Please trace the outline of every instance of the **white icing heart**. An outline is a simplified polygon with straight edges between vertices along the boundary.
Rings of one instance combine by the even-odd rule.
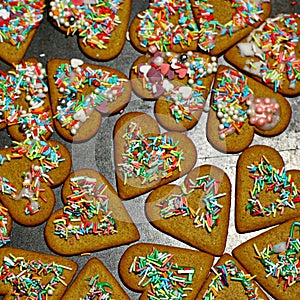
[[[2,20],[7,20],[10,16],[10,12],[3,8],[3,9],[0,10],[0,17],[4,19]]]
[[[177,58],[173,58],[171,61],[171,68],[174,70],[182,68],[180,67],[182,66],[178,66],[177,63],[178,62]]]
[[[174,88],[174,86],[169,80],[165,79],[163,81],[163,88],[168,92],[173,90]]]
[[[74,58],[72,58],[70,62],[71,62],[71,64],[72,68],[76,68],[82,66],[84,62],[80,59]]]
[[[191,87],[187,86],[182,86],[179,88],[179,92],[181,93],[183,99],[187,99],[191,97],[193,91]]]
[[[80,110],[75,113],[74,113],[73,117],[75,120],[79,120],[81,122],[85,122],[87,118],[85,113],[84,110],[80,109]]]

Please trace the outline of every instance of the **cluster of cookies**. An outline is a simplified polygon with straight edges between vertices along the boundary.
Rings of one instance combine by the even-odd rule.
[[[118,281],[98,257],[91,258],[77,275],[78,266],[70,257],[130,244],[119,261],[119,277],[128,288],[142,294],[141,299],[269,299],[264,290],[276,299],[296,299],[300,291],[300,248],[299,235],[300,171],[286,169],[284,160],[276,149],[263,145],[251,145],[256,133],[267,138],[279,135],[289,126],[292,109],[287,97],[300,96],[300,15],[296,13],[283,13],[270,17],[272,4],[269,0],[151,0],[148,8],[140,12],[130,20],[131,0],[49,0],[11,0],[0,3],[0,58],[12,67],[6,72],[0,70],[0,130],[6,128],[12,140],[12,146],[0,149],[0,294],[12,299],[131,299]],[[116,187],[98,171],[86,168],[74,170],[68,144],[85,143],[101,131],[102,118],[123,112],[132,97],[132,91],[141,99],[154,103],[153,115],[140,112],[127,112],[118,118],[112,131]],[[45,15],[59,33],[78,37],[78,46],[91,63],[78,59],[50,59],[45,66],[35,58],[25,58],[29,46]],[[236,178],[231,178],[219,167],[208,164],[195,166],[197,161],[197,146],[189,136],[189,131],[196,128],[203,112],[207,112],[206,139],[217,150],[228,155],[237,153]],[[123,202],[146,194],[144,211],[148,221],[157,229],[195,249],[139,242],[140,232]],[[45,254],[8,246],[13,232],[13,221],[27,227],[45,224],[44,235],[46,244],[55,254]],[[128,75],[97,62],[111,60],[119,55],[127,38],[142,55],[133,62]],[[229,254],[225,253],[233,193],[235,200],[234,208],[236,232],[242,234],[279,225],[239,245]],[[63,207],[54,211],[56,199],[53,189],[60,186]],[[52,138],[57,132],[63,143]],[[228,64],[218,63],[223,55]],[[173,182],[184,177],[181,185]],[[221,257],[215,264],[214,257]]]

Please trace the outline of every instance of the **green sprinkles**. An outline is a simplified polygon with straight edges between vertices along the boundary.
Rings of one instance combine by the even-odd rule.
[[[217,268],[211,268],[216,275],[211,281],[208,288],[203,295],[202,299],[207,300],[212,300],[218,298],[218,292],[221,291],[230,286],[230,281],[239,281],[242,285],[249,300],[258,300],[263,299],[257,293],[257,288],[254,287],[252,279],[256,277],[246,273],[237,266],[233,260],[228,260],[223,264],[216,267]]]
[[[141,133],[141,129],[137,123],[131,122],[127,127],[123,137],[125,141],[125,150],[122,156],[123,163],[118,164],[119,172],[122,172],[124,176],[124,185],[127,185],[127,179],[133,177],[140,178],[143,184],[155,181],[161,178],[168,178],[176,171],[181,171],[180,162],[184,160],[183,153],[178,147],[179,142],[175,142],[172,138],[166,135],[152,136],[147,137]]]
[[[144,287],[150,284],[150,288],[148,291],[148,297],[150,300],[165,299],[182,299],[187,296],[187,292],[193,288],[189,287],[193,284],[193,278],[195,273],[195,269],[187,266],[179,266],[175,263],[170,261],[173,259],[174,255],[167,252],[161,252],[157,249],[153,248],[152,252],[144,257],[135,257],[130,267],[129,272],[137,275],[142,278],[137,285]]]
[[[300,228],[300,222],[294,222],[291,226],[289,236],[286,242],[282,242],[275,245],[269,245],[261,251],[259,251],[255,243],[253,246],[257,255],[255,256],[265,268],[266,278],[270,276],[278,279],[278,283],[283,283],[283,290],[285,291],[289,287],[300,282],[300,262],[299,258],[300,252],[300,243],[299,238],[294,237],[294,233],[295,227],[298,227],[298,233]],[[277,262],[273,261],[273,256],[277,256]]]
[[[160,216],[166,219],[171,217],[180,216],[187,216],[193,219],[193,223],[197,229],[199,227],[206,229],[209,233],[218,225],[220,220],[219,215],[222,209],[222,205],[218,204],[218,199],[226,195],[226,193],[220,194],[218,192],[220,181],[216,180],[209,174],[206,175],[198,178],[197,177],[196,182],[189,181],[187,186],[182,185],[182,190],[180,194],[171,194],[168,198],[163,200],[157,205],[160,209]],[[200,199],[201,203],[196,211],[192,208],[188,202],[188,196],[196,190],[201,189],[204,191],[204,196]],[[206,212],[202,211],[201,213],[202,202],[205,206]]]
[[[98,281],[99,275],[99,274],[96,275],[90,278],[86,278],[85,281],[88,281],[88,284],[90,288],[84,298],[80,298],[80,300],[98,300],[96,299],[102,300],[100,299],[106,300],[113,299],[113,288],[111,284],[107,282],[102,282]]]
[[[253,180],[253,189],[249,191],[250,199],[248,199],[248,203],[245,209],[250,211],[251,216],[271,216],[276,217],[276,213],[279,212],[281,216],[284,212],[285,208],[295,209],[295,203],[300,202],[300,192],[294,182],[294,179],[289,175],[284,167],[277,169],[269,163],[266,157],[262,156],[260,160],[246,167],[249,169],[249,175]],[[269,205],[263,206],[260,201],[260,193],[265,190],[268,193],[273,192],[275,201],[271,202]],[[279,194],[278,198],[275,194]]]

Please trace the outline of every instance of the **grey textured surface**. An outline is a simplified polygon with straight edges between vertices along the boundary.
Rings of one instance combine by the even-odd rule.
[[[113,126],[120,115],[115,115],[105,119],[97,135],[89,141],[82,144],[72,144],[64,142],[55,132],[51,138],[63,142],[69,149],[72,154],[73,164],[73,170],[85,167],[97,168],[115,187],[115,180],[113,164],[113,157],[112,136]],[[232,184],[232,208],[226,252],[230,253],[232,249],[247,239],[260,233],[238,234],[235,229],[234,222],[234,198],[236,163],[238,155],[231,155],[223,154],[214,149],[207,141],[205,133],[206,127],[207,114],[204,113],[199,123],[187,135],[192,138],[196,145],[198,153],[197,165],[208,163],[221,167],[230,177]],[[74,57],[80,58],[87,62],[93,62],[84,56],[78,47],[76,37],[66,37],[58,31],[45,19],[38,31],[25,57],[37,57],[45,65],[49,59],[54,58],[70,59]],[[300,169],[300,144],[298,140],[300,129],[299,121],[300,109],[300,97],[288,99],[293,109],[293,115],[288,129],[279,136],[271,138],[264,138],[256,135],[252,144],[263,144],[272,146],[279,150],[285,161],[288,168]],[[154,229],[148,222],[144,214],[144,204],[147,194],[125,202],[126,207],[139,229],[141,236],[140,242],[161,243],[189,248],[190,247]],[[43,232],[44,224],[33,228],[26,228],[14,223],[10,246],[24,248],[48,253],[52,253],[45,244]],[[116,68],[128,75],[130,65],[141,54],[134,50],[131,44],[127,41],[123,50],[117,58],[108,62],[96,63]],[[117,269],[119,259],[128,246],[124,246],[92,253],[92,256],[99,257],[119,281]],[[140,99],[133,94],[130,102],[124,112],[140,111],[152,114],[154,102],[146,102]],[[300,4],[292,6],[289,1],[276,0],[272,2],[273,6],[272,15],[289,11],[300,12]],[[131,18],[138,12],[148,6],[149,1],[133,0]],[[9,146],[11,141],[5,130],[0,132],[0,147]],[[90,257],[74,256],[70,258],[77,262],[80,270]],[[57,198],[55,210],[63,206],[61,200],[59,187],[54,190]],[[132,299],[138,299],[139,295],[127,289],[122,285]],[[0,61],[0,69],[5,71],[10,67]],[[219,63],[225,63],[221,57]]]

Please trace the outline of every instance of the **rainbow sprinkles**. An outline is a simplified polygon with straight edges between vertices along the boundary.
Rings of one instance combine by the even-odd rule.
[[[70,186],[72,193],[67,198],[67,204],[64,206],[63,213],[55,218],[53,222],[55,226],[54,234],[66,240],[70,239],[73,235],[78,241],[81,236],[90,234],[107,236],[108,235],[112,235],[117,233],[117,227],[116,222],[112,215],[112,212],[109,208],[109,198],[104,193],[107,186],[103,183],[97,184],[97,179],[84,176],[76,176],[70,179]]]
[[[210,233],[218,224],[220,220],[219,215],[222,209],[222,205],[218,203],[218,199],[226,195],[226,193],[220,194],[218,192],[220,181],[216,180],[209,173],[196,179],[194,183],[191,179],[187,186],[182,186],[182,192],[178,194],[171,194],[168,198],[163,200],[156,205],[160,208],[160,216],[166,219],[171,217],[182,216],[188,216],[189,218],[193,218],[193,223],[196,228],[204,228]],[[196,211],[190,205],[188,197],[197,190],[204,190],[204,195],[200,201],[204,204],[205,208],[205,213],[203,210],[201,213],[201,203]]]
[[[20,47],[22,43],[26,41],[26,39],[30,32],[32,30],[39,26],[43,19],[43,14],[45,5],[43,0],[24,0],[20,1],[12,0],[7,0],[5,1],[1,1],[0,6],[0,46],[1,48],[1,43],[6,42],[18,48]]]
[[[249,170],[249,175],[253,180],[253,189],[249,191],[250,198],[245,209],[250,211],[251,216],[271,216],[276,217],[277,211],[282,215],[286,208],[295,209],[295,205],[300,201],[300,192],[295,183],[293,178],[289,175],[284,167],[277,169],[270,164],[266,157],[262,156],[260,161],[254,163],[247,167]],[[264,190],[268,193],[277,193],[278,197],[274,195],[275,200],[268,205],[264,206],[261,204],[260,195]]]
[[[124,176],[124,185],[126,185],[128,179],[133,177],[141,179],[142,184],[148,183],[165,178],[170,177],[176,170],[181,171],[180,165],[182,160],[184,160],[183,152],[178,147],[179,142],[175,142],[172,138],[167,135],[149,136],[145,136],[137,123],[131,122],[127,127],[124,135],[125,147],[122,157],[123,163],[118,164],[119,170]]]
[[[113,299],[113,289],[112,285],[108,282],[103,282],[98,280],[98,279],[100,275],[98,274],[94,276],[89,278],[85,278],[84,280],[88,282],[89,290],[85,296],[84,298],[80,298],[80,300],[88,300],[99,299],[108,300]]]
[[[123,0],[114,0],[110,1],[104,0],[96,0],[92,1],[86,0],[78,0],[66,1],[51,1],[50,3],[49,16],[56,22],[58,26],[66,29],[66,35],[72,35],[77,34],[82,39],[83,44],[93,48],[106,49],[110,40],[112,33],[121,22],[119,17],[118,12],[122,5]]]

